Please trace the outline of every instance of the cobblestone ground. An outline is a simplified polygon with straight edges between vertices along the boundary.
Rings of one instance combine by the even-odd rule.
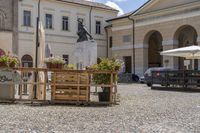
[[[144,85],[138,84],[131,84],[127,85],[119,85],[119,92],[121,96],[121,100],[120,105],[115,106],[111,107],[87,107],[65,106],[31,106],[18,104],[16,105],[0,105],[0,132],[47,132],[56,132],[60,133],[65,132],[70,132],[74,133],[78,132],[83,133],[104,133],[108,132],[113,133],[132,133],[136,132],[149,133],[165,132],[170,133],[181,132],[185,133],[196,132],[200,132],[200,93],[173,92],[167,91],[160,91],[152,90]]]

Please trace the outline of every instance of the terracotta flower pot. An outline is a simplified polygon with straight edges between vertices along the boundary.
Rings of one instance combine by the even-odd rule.
[[[17,65],[13,62],[11,62],[9,65],[10,68],[13,68]]]
[[[57,68],[60,69],[64,68],[63,67],[63,64],[57,64]]]
[[[7,67],[7,66],[6,62],[0,62],[0,67]]]
[[[51,68],[51,63],[46,63],[47,68]]]
[[[51,68],[53,69],[57,68],[57,64],[51,64]]]
[[[62,64],[56,64],[50,63],[46,63],[47,68],[52,69],[61,69],[65,66]]]

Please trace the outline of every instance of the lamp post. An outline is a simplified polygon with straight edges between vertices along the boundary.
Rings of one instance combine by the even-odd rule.
[[[36,22],[36,48],[35,63],[35,68],[39,67],[38,66],[38,48],[40,44],[39,39],[39,28],[40,14],[40,6],[41,0],[39,0],[38,3],[38,14]],[[37,99],[37,85],[35,84],[34,87],[34,99]],[[38,74],[39,73],[35,72],[35,83],[36,83],[37,82],[37,78]]]

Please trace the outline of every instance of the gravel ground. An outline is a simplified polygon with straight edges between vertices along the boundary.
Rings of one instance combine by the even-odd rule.
[[[150,133],[165,132],[170,133],[181,132],[185,133],[196,132],[200,132],[200,98],[199,93],[174,92],[166,91],[161,91],[151,90],[144,85],[138,84],[125,84],[123,85],[119,85],[118,89],[121,96],[121,100],[120,104],[112,107],[87,107],[65,106],[33,106],[17,104],[18,105],[0,105],[0,132],[39,132],[54,132],[58,133],[67,132],[74,133],[78,132],[83,133],[130,133],[128,132],[135,133],[141,132],[144,133]]]

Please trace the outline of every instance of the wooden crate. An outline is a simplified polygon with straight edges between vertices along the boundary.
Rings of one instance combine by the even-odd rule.
[[[54,72],[52,75],[52,101],[54,102],[63,101],[61,102],[65,101],[68,102],[66,101],[85,102],[89,102],[89,81],[88,74],[86,73],[62,73]]]

